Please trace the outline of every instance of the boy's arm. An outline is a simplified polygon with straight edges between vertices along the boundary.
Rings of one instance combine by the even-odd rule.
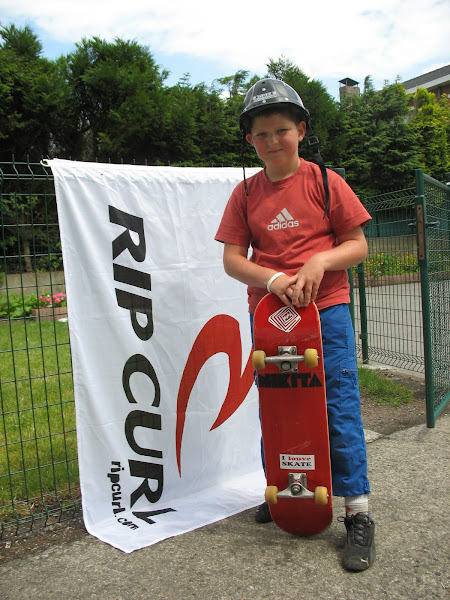
[[[227,274],[241,282],[254,287],[266,288],[268,281],[276,272],[275,270],[258,265],[247,259],[247,248],[226,243],[225,242],[224,247],[223,261],[225,270]],[[271,292],[275,293],[286,304],[290,305],[290,301],[289,296],[285,294],[289,288],[289,293],[293,294],[293,290],[290,286],[292,281],[297,279],[284,275],[274,280],[271,286]]]
[[[307,306],[311,301],[315,301],[320,284],[326,271],[334,271],[345,270],[363,261],[367,255],[367,243],[361,225],[339,237],[339,245],[331,249],[313,255],[303,266],[296,275],[292,277],[284,275],[277,278],[271,283],[270,291],[275,294],[287,305],[294,304],[294,306]],[[223,260],[226,273],[241,282],[255,287],[265,288],[269,280],[277,271],[257,265],[247,259],[247,248],[225,243]]]
[[[366,258],[368,249],[366,240],[361,225],[344,234],[338,238],[339,245],[329,250],[317,253],[308,260],[299,271],[296,277],[296,281],[291,283],[293,290],[291,298],[292,302],[295,306],[307,306],[310,302],[315,300],[322,279],[326,271],[332,271],[345,270],[360,263]]]
[[[248,249],[243,247],[227,243],[225,243],[224,248],[223,261],[225,270],[228,275],[248,285],[262,288],[266,287],[268,281],[275,271],[271,269],[257,265],[247,258]]]

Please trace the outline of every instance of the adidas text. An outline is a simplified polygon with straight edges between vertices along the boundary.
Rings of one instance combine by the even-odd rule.
[[[286,221],[282,223],[277,222],[276,224],[271,223],[267,228],[269,231],[276,230],[291,228],[300,226],[299,225],[299,221],[295,220],[293,221]]]

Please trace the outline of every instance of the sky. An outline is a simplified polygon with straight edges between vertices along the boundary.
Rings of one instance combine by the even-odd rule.
[[[339,99],[339,80],[347,77],[358,81],[362,89],[365,76],[371,76],[377,90],[387,82],[404,81],[446,65],[450,63],[448,36],[450,20],[450,1],[443,0],[318,0],[314,2],[263,0],[248,2],[241,0],[192,0],[188,2],[181,0],[0,0],[0,22],[4,27],[13,24],[20,28],[28,24],[43,45],[43,56],[53,59],[73,51],[82,38],[97,36],[108,41],[118,38],[133,40],[148,47],[156,63],[171,73],[166,85],[173,85],[189,72],[191,84],[206,83],[209,87],[215,79],[232,75],[240,69],[263,78],[267,73],[267,62],[285,57],[299,67],[308,77],[321,81],[332,96]]]

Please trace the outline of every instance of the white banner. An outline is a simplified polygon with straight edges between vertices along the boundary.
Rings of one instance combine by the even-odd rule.
[[[115,165],[50,160],[54,176],[63,251],[74,381],[80,475],[85,526],[90,533],[126,553],[240,512],[261,502],[265,483],[260,463],[260,433],[257,392],[252,382],[251,344],[245,287],[223,273],[222,245],[213,240],[229,194],[243,175],[238,168],[186,168]]]

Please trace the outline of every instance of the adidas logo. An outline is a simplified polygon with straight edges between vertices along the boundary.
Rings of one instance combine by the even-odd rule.
[[[270,231],[291,228],[295,227],[299,227],[299,221],[294,219],[285,207],[277,216],[268,226],[267,229]]]

